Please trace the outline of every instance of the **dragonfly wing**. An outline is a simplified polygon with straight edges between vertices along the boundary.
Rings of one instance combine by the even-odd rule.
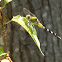
[[[25,8],[23,8],[23,11],[25,15],[29,15],[35,17],[37,17],[27,9]]]
[[[29,15],[33,17],[36,17],[34,20],[35,20],[39,23],[39,22],[38,18],[32,13],[27,9],[25,8],[23,8],[23,11],[25,15]],[[36,19],[37,19],[38,20],[36,20]]]

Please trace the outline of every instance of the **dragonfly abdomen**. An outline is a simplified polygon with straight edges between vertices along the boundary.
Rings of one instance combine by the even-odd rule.
[[[37,26],[44,29],[55,36],[60,39],[61,39],[61,37],[57,35],[57,34],[43,26],[41,23],[38,23]]]
[[[44,29],[58,38],[61,39],[61,37],[57,35],[57,34],[50,30],[46,28]]]

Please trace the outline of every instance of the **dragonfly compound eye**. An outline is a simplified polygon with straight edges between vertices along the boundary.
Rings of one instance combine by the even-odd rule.
[[[31,16],[29,15],[26,16],[27,19],[31,19]]]
[[[30,19],[30,17],[27,18]]]

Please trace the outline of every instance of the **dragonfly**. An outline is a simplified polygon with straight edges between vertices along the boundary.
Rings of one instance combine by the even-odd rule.
[[[25,8],[23,8],[23,11],[26,16],[26,19],[30,20],[28,21],[32,23],[33,23],[33,24],[38,26],[38,27],[43,29],[47,31],[55,36],[59,39],[61,39],[61,37],[52,31],[48,29],[40,23],[40,22],[36,16],[27,9]]]

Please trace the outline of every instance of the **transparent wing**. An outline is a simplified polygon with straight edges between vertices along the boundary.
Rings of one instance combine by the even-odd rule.
[[[35,17],[37,17],[27,9],[25,8],[23,8],[23,11],[25,15],[29,15]]]
[[[27,9],[25,8],[23,8],[23,11],[25,15],[29,15],[36,18],[32,19],[35,20],[39,23],[39,21],[37,17]]]

